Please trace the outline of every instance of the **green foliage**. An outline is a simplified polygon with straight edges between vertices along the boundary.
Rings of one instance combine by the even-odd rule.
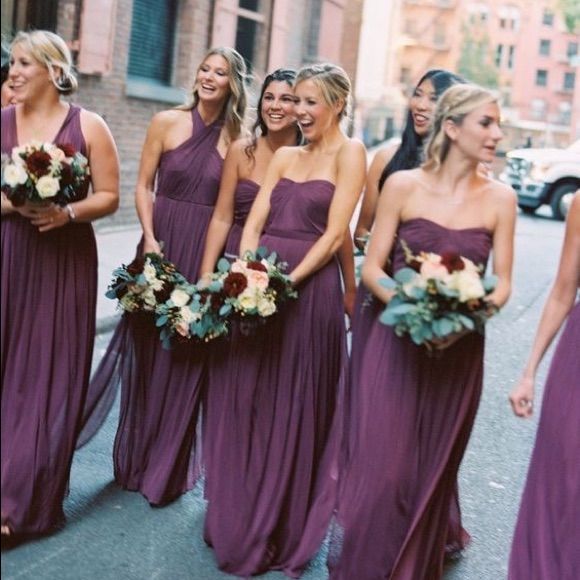
[[[562,14],[568,31],[572,33],[577,31],[580,32],[580,4],[579,0],[558,0],[558,7]]]
[[[461,54],[458,65],[458,73],[473,82],[485,87],[494,88],[498,87],[499,79],[497,67],[491,62],[492,54],[492,49],[487,34],[477,41],[473,36],[468,26],[464,24],[463,29],[463,42],[461,50]]]

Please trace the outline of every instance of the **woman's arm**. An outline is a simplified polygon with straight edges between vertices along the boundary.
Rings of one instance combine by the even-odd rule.
[[[241,257],[248,251],[255,252],[259,244],[259,239],[261,235],[270,211],[270,201],[271,193],[273,189],[283,175],[283,170],[286,166],[293,152],[291,147],[283,147],[277,150],[269,164],[264,181],[255,199],[245,224],[242,234],[239,253]]]
[[[337,155],[337,177],[335,190],[329,211],[327,225],[324,233],[314,244],[303,259],[289,275],[296,285],[326,264],[338,250],[342,244],[355,208],[363,187],[366,173],[366,152],[362,143],[350,139],[341,148]]]
[[[490,303],[500,308],[506,303],[510,295],[514,248],[514,236],[517,211],[517,202],[515,193],[509,188],[502,187],[494,193],[498,199],[496,224],[493,233],[493,272],[497,277],[498,281],[495,290],[485,299]]]
[[[107,126],[101,117],[88,111],[81,111],[81,126],[87,145],[88,155],[93,193],[85,199],[69,204],[72,210],[71,214],[65,209],[55,205],[48,207],[39,215],[31,220],[32,224],[38,226],[40,232],[48,231],[62,226],[70,222],[74,213],[74,221],[81,222],[89,222],[115,212],[119,204],[119,161],[115,144],[112,136]]]
[[[223,251],[234,217],[235,193],[239,177],[239,170],[240,154],[243,155],[243,148],[245,144],[245,140],[233,143],[230,147],[225,160],[217,202],[207,232],[204,251],[200,269],[200,277],[209,276],[214,272],[216,264]]]
[[[169,111],[164,111],[154,116],[149,127],[142,152],[135,194],[135,203],[137,212],[143,231],[143,253],[162,253],[159,242],[155,236],[153,225],[154,188],[155,178],[161,157],[164,150],[164,137],[171,125]]]
[[[529,358],[524,369],[522,376],[510,395],[510,400],[514,413],[521,417],[528,417],[532,415],[532,404],[534,396],[534,385],[537,369],[545,353],[573,307],[580,282],[580,190],[574,197],[567,220],[566,231],[557,276],[543,311]]]
[[[354,313],[354,307],[356,296],[356,285],[353,244],[350,236],[346,235],[338,252],[338,256],[341,268],[344,284],[344,307],[347,314],[351,319]]]
[[[371,237],[362,269],[362,280],[366,287],[382,302],[386,303],[393,297],[393,291],[387,289],[380,284],[380,280],[388,277],[384,269],[390,256],[401,217],[404,201],[408,196],[413,183],[404,172],[397,172],[389,177],[384,184],[378,202],[375,221],[375,229],[381,232],[380,236]]]
[[[393,146],[377,152],[371,164],[369,169],[362,201],[361,209],[354,234],[354,243],[359,250],[364,251],[365,241],[370,234],[375,217],[376,208],[379,195],[378,185],[381,174],[396,152],[398,146]]]

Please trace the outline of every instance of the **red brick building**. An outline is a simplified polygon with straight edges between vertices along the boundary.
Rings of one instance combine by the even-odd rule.
[[[134,221],[133,195],[142,144],[151,117],[156,112],[183,102],[191,86],[194,69],[210,46],[233,45],[246,59],[257,83],[269,71],[281,66],[299,67],[306,63],[328,60],[342,64],[342,31],[347,0],[2,0],[2,31],[5,38],[18,29],[43,28],[55,31],[67,40],[74,52],[79,76],[79,89],[74,101],[104,116],[111,129],[119,150],[122,166],[122,202],[118,214],[104,221],[105,225],[123,224]],[[349,17],[348,35],[358,34],[353,19]],[[349,58],[348,67],[353,75],[355,59]],[[356,49],[351,42],[348,57]]]

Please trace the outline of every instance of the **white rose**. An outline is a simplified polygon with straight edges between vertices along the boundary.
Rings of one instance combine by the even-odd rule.
[[[192,311],[189,306],[184,306],[180,308],[180,316],[182,320],[188,324],[197,321],[201,319],[201,313]]]
[[[257,295],[252,289],[248,288],[239,295],[237,299],[240,307],[244,310],[247,311],[257,308]]]
[[[135,310],[136,306],[135,302],[130,294],[125,294],[120,300],[120,304],[123,309],[129,312],[133,312]]]
[[[24,159],[22,157],[23,154],[26,154],[26,147],[24,146],[20,146],[22,147],[17,147],[12,150],[11,158],[12,158],[13,163],[20,165],[24,165],[25,163]]]
[[[264,298],[259,301],[257,306],[259,314],[264,317],[270,316],[276,312],[276,307],[274,302],[265,298]]]
[[[48,175],[39,178],[36,184],[36,189],[40,197],[44,199],[53,197],[57,194],[60,188],[59,180],[55,178]]]
[[[155,279],[149,283],[152,290],[155,291],[159,291],[163,289],[163,281],[157,278]]]
[[[148,258],[144,266],[143,270],[143,274],[147,282],[151,283],[155,280],[157,279],[156,276],[156,271],[155,267],[151,264],[149,258]]]
[[[238,258],[232,264],[230,269],[231,271],[232,272],[245,274],[247,269],[246,266],[246,262]]]
[[[154,310],[156,305],[157,305],[157,301],[152,289],[148,288],[145,292],[143,292],[141,296],[144,302],[144,309],[148,311]]]
[[[52,160],[58,162],[60,166],[60,162],[64,160],[66,157],[63,151],[59,148],[55,146],[50,148],[49,147],[48,152]]]
[[[481,298],[485,295],[485,291],[481,279],[479,275],[470,273],[464,270],[455,273],[452,278],[452,282],[449,286],[459,291],[459,298],[460,302],[467,302],[467,301]]]
[[[4,172],[4,180],[10,187],[14,188],[15,186],[24,184],[28,179],[28,175],[21,164],[10,164],[5,167]]]
[[[263,292],[267,289],[269,282],[268,274],[264,272],[250,269],[247,269],[246,275],[248,282],[248,287],[250,288],[259,290]]]
[[[176,307],[181,308],[188,304],[190,300],[189,294],[183,290],[179,288],[175,288],[170,295],[170,299]]]

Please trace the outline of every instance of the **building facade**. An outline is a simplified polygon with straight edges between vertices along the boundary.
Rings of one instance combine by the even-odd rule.
[[[136,220],[133,198],[141,150],[151,117],[157,112],[184,102],[190,92],[196,67],[210,47],[222,45],[233,46],[245,57],[254,79],[253,88],[257,87],[267,72],[282,66],[298,68],[304,64],[326,60],[342,64],[342,36],[347,0],[2,0],[2,34],[8,39],[15,31],[32,28],[53,30],[65,39],[73,51],[79,76],[79,91],[74,97],[75,102],[100,114],[107,122],[118,146],[122,169],[120,210],[112,217],[102,221],[100,227],[128,224]],[[352,23],[348,33],[353,34]]]

